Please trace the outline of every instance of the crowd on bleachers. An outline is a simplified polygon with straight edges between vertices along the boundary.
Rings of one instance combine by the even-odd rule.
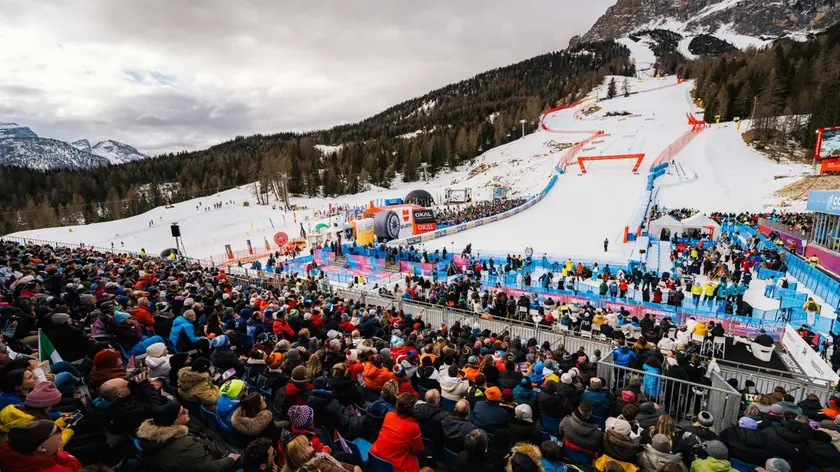
[[[498,199],[478,202],[469,204],[465,206],[451,208],[447,206],[436,210],[437,226],[452,226],[488,217],[499,214],[517,207],[527,202],[527,198],[511,198],[509,199]]]
[[[0,314],[4,327],[0,349],[0,471],[17,472],[96,470],[205,471],[361,471],[476,470],[523,472],[578,470],[627,471],[727,471],[739,460],[770,471],[835,470],[840,463],[840,433],[835,422],[840,406],[835,398],[826,407],[812,396],[797,404],[781,388],[762,396],[748,382],[744,387],[744,413],[737,425],[723,424],[706,410],[703,401],[686,405],[691,422],[675,422],[686,414],[667,401],[669,377],[705,384],[703,362],[677,347],[651,343],[639,335],[612,353],[614,365],[638,370],[642,375],[628,374],[620,387],[597,375],[601,352],[568,351],[563,348],[481,329],[476,325],[429,326],[422,317],[388,308],[370,307],[331,295],[317,279],[282,276],[270,285],[240,282],[215,269],[206,269],[183,262],[89,251],[2,243],[0,247]],[[669,329],[645,319],[638,324],[651,339]]]

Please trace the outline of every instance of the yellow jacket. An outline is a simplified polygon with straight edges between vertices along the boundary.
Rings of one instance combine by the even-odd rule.
[[[8,405],[0,411],[0,431],[7,433],[13,427],[27,424],[37,420],[36,417],[25,412],[13,405]],[[74,430],[67,428],[62,431],[62,439],[64,445],[74,436]],[[65,417],[60,417],[54,422],[63,429],[65,425]]]
[[[693,285],[691,289],[691,293],[694,295],[700,295],[703,293],[703,289],[698,283],[697,285]]]
[[[698,322],[694,327],[694,334],[705,337],[708,333],[708,328],[706,324],[701,322]]]
[[[713,296],[715,292],[715,290],[717,286],[715,284],[711,283],[707,283],[705,286],[705,292],[704,292],[707,297]]]
[[[595,325],[600,325],[605,323],[605,317],[602,313],[598,313],[593,317],[592,324]]]

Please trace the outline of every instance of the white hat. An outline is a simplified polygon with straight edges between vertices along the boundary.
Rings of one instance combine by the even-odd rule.
[[[146,354],[150,357],[155,358],[162,357],[166,349],[166,345],[160,342],[149,345],[146,349]]]
[[[339,335],[338,331],[330,329],[327,333],[327,338],[331,339],[336,339]]]
[[[532,413],[531,407],[527,404],[520,404],[515,407],[515,416],[520,419],[527,422],[533,422]]]

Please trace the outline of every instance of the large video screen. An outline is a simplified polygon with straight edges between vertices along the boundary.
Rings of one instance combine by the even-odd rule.
[[[821,139],[818,143],[818,147],[816,150],[818,158],[822,159],[834,157],[840,157],[840,127],[834,127],[830,128],[825,128],[821,129]]]

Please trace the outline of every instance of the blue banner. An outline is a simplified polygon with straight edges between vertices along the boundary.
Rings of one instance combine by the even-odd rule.
[[[811,190],[809,193],[806,209],[812,211],[837,215],[840,215],[840,191],[836,190],[831,191],[817,190]]]

